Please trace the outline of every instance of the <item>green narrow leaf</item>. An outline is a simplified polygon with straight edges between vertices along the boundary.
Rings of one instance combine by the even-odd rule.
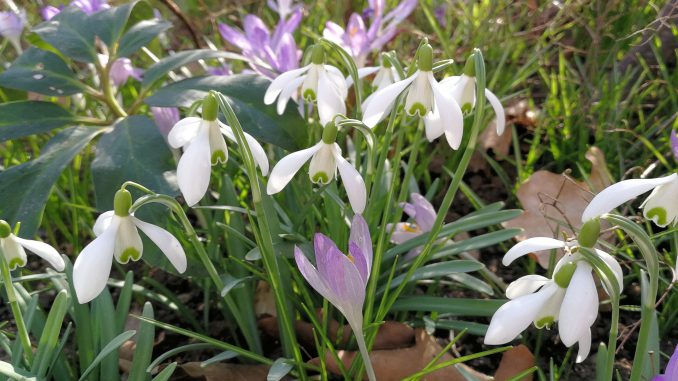
[[[0,104],[0,142],[49,131],[56,128],[62,127],[74,122],[75,116],[55,103],[42,101],[17,101]]]
[[[178,347],[170,350],[164,353],[159,356],[147,367],[146,371],[151,372],[154,368],[158,366],[165,360],[175,355],[183,352],[213,348],[212,344],[199,343],[195,344],[190,344]]]
[[[153,95],[145,100],[149,106],[166,107],[189,107],[192,103],[205,97],[211,89],[217,91],[224,95],[234,110],[244,130],[260,140],[293,151],[304,147],[307,143],[307,135],[308,131],[305,121],[301,118],[294,102],[290,102],[282,115],[277,114],[275,106],[263,104],[264,95],[270,83],[269,79],[253,74],[238,74],[229,76],[206,76],[190,78],[171,84],[160,89]]]
[[[98,336],[98,348],[100,353],[108,348],[108,344],[115,339],[118,332],[114,324],[113,325],[115,312],[111,295],[108,289],[104,289],[102,293],[91,302],[93,315],[95,320],[92,334]],[[119,375],[119,355],[117,350],[110,352],[100,360],[99,372],[99,379],[103,381]]]
[[[40,36],[44,40],[68,57],[84,62],[93,63],[97,58],[97,51],[95,45],[95,36],[96,30],[93,28],[88,16],[78,8],[74,6],[68,6],[62,10],[50,20],[44,22],[33,28],[33,32]]]
[[[40,338],[32,367],[33,372],[40,378],[45,376],[49,367],[53,362],[56,348],[57,348],[63,320],[70,305],[69,297],[67,291],[61,290],[55,299],[51,307],[42,333]]]
[[[0,215],[11,224],[21,221],[21,235],[27,237],[33,236],[38,227],[45,204],[53,185],[60,175],[62,171],[78,152],[84,148],[91,140],[104,130],[100,128],[72,127],[59,132],[45,145],[40,156],[36,159],[7,169],[0,174]]]
[[[140,381],[149,380],[151,379],[150,373],[146,372],[146,369],[150,363],[152,358],[153,348],[155,336],[155,326],[145,321],[140,322],[139,334],[137,335],[136,346],[134,352],[132,366],[129,375],[130,380]],[[153,308],[150,302],[146,302],[144,306],[142,315],[149,319],[154,319],[154,315]]]
[[[293,369],[293,365],[287,359],[283,358],[278,358],[273,364],[270,369],[267,376],[267,381],[279,381]]]
[[[178,52],[171,55],[160,60],[148,68],[144,73],[142,87],[148,87],[161,78],[167,73],[183,66],[189,63],[203,59],[225,58],[232,60],[246,60],[246,57],[230,52],[218,51],[207,49],[199,49],[197,50],[190,50]]]
[[[0,74],[0,86],[19,90],[35,92],[41,94],[51,96],[66,96],[82,92],[85,86],[78,81],[75,75],[64,61],[57,55],[51,52],[35,48],[29,48],[6,70]]]
[[[129,56],[151,41],[161,33],[165,31],[171,27],[171,23],[163,20],[155,19],[145,20],[139,22],[133,26],[124,34],[120,40],[118,52],[118,56],[123,57]]]
[[[153,381],[167,381],[173,374],[177,366],[177,362],[174,362],[170,364],[164,369],[158,375],[151,380]]]
[[[103,348],[94,360],[85,371],[81,376],[79,380],[81,381],[85,380],[88,375],[96,368],[103,359],[113,352],[118,350],[119,347],[125,342],[133,337],[137,332],[133,330],[129,330],[124,332],[117,336],[109,342]],[[114,375],[112,374],[109,376],[117,378],[117,370]]]
[[[201,367],[206,367],[212,364],[213,364],[229,360],[238,356],[238,353],[231,351],[224,351],[200,363]]]
[[[224,282],[224,286],[220,293],[222,297],[226,296],[230,291],[239,286],[244,282],[253,279],[252,275],[240,278],[237,278],[227,273],[222,277]]]
[[[117,330],[121,332],[124,328],[127,317],[128,316],[131,303],[132,293],[134,283],[132,271],[128,271],[125,276],[124,284],[120,291],[120,292],[116,306],[116,314],[115,318]]]
[[[490,316],[494,314],[498,308],[506,302],[506,300],[463,299],[428,296],[401,296],[392,306],[391,311],[428,312],[448,313],[458,316]]]
[[[477,271],[485,267],[483,264],[479,262],[470,260],[453,260],[451,261],[435,263],[424,266],[414,271],[408,282],[445,276],[452,273],[463,273]],[[405,278],[405,274],[401,274],[393,279],[388,287],[392,289],[400,285]],[[386,285],[378,290],[378,294],[382,294],[385,291]]]

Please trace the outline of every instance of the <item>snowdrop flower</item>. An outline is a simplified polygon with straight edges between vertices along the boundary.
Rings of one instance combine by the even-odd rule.
[[[8,40],[20,55],[22,52],[20,38],[26,22],[25,12],[23,10],[18,14],[12,11],[0,12],[0,35]]]
[[[391,242],[399,245],[431,230],[435,221],[437,213],[435,209],[429,201],[423,195],[413,192],[410,196],[411,203],[402,203],[401,205],[405,213],[410,217],[414,219],[415,223],[401,222],[394,225],[390,224],[386,227],[388,231],[394,230],[391,236]],[[413,248],[405,257],[405,261],[411,259],[420,254],[422,247]]]
[[[282,20],[286,19],[288,15],[298,11],[302,8],[302,4],[295,3],[293,0],[267,0],[267,3],[270,8],[279,14],[280,19]]]
[[[58,271],[63,271],[65,266],[64,260],[53,247],[45,243],[39,241],[23,239],[13,234],[10,226],[5,220],[0,220],[0,247],[5,260],[10,270],[25,266],[27,262],[27,256],[25,250],[29,250],[47,261],[52,267]]]
[[[443,90],[433,76],[432,67],[432,47],[426,42],[419,50],[417,60],[418,70],[410,77],[390,85],[372,94],[366,102],[366,106],[363,110],[363,121],[367,126],[372,128],[388,114],[393,107],[398,95],[406,91],[405,108],[406,113],[412,116],[417,115],[423,118],[428,136],[433,134],[428,131],[443,131],[450,146],[454,149],[459,149],[463,133],[463,115],[459,106],[453,98]]]
[[[568,348],[578,342],[579,348],[576,362],[581,362],[588,356],[591,344],[591,335],[590,328],[597,317],[599,300],[596,286],[592,273],[593,269],[581,254],[576,253],[577,241],[567,242],[545,237],[537,237],[520,242],[508,251],[504,257],[502,263],[508,265],[521,256],[536,251],[565,248],[569,253],[558,262],[554,270],[554,275],[552,279],[537,275],[530,275],[520,278],[509,285],[505,295],[511,300],[499,308],[492,318],[484,340],[485,344],[494,345],[504,344],[513,340],[532,323],[538,328],[549,327],[557,321],[561,340]],[[620,266],[614,258],[605,252],[595,249],[596,253],[610,268],[616,276],[620,289],[623,287],[623,274]]]
[[[662,374],[654,376],[651,381],[672,381],[678,379],[678,346],[677,346],[667,365],[665,369],[665,372],[662,376]]]
[[[352,221],[349,243],[349,255],[344,255],[331,239],[320,233],[315,234],[314,247],[316,266],[313,266],[300,249],[295,246],[295,260],[300,271],[313,288],[337,308],[346,318],[357,340],[366,365],[366,369],[370,380],[376,380],[366,350],[363,334],[363,316],[362,312],[365,296],[365,292],[371,271],[373,254],[368,225],[360,214],[356,214]]]
[[[179,122],[180,118],[179,112],[178,108],[172,107],[151,107],[150,110],[156,125],[163,136],[167,137],[171,129]]]
[[[460,106],[463,112],[469,112],[475,107],[476,98],[475,61],[472,54],[464,67],[464,73],[460,76],[453,76],[443,79],[440,83],[441,88],[453,97]],[[485,96],[491,105],[496,115],[496,127],[498,136],[504,133],[505,126],[505,114],[504,109],[496,95],[489,90],[485,88]],[[433,135],[437,134],[437,136],[427,136],[431,141],[444,133],[440,130],[438,131],[430,131]]]
[[[114,210],[105,212],[98,217],[93,228],[96,238],[84,248],[74,263],[73,272],[73,284],[79,304],[87,303],[97,297],[105,287],[110,274],[113,257],[120,263],[124,264],[130,261],[137,261],[142,257],[143,246],[138,229],[145,233],[160,249],[179,273],[183,273],[187,267],[187,261],[185,253],[180,243],[171,233],[157,226],[140,220],[128,212],[132,202],[131,194],[126,190],[120,190],[115,194]]]
[[[378,66],[358,68],[358,78],[362,79],[367,76],[376,73],[376,74],[372,82],[372,87],[377,91],[382,89],[396,82],[401,80],[399,74],[386,58],[382,58],[381,64]],[[348,85],[352,86],[352,77],[348,76],[347,81]],[[362,109],[365,108],[368,97],[365,101],[363,101]]]
[[[226,163],[228,156],[228,151],[224,136],[230,140],[237,143],[235,135],[231,127],[222,123],[217,118],[218,107],[215,95],[209,94],[202,102],[202,118],[194,117],[187,117],[175,124],[168,135],[168,143],[174,148],[186,147],[179,161],[177,169],[178,185],[188,205],[192,206],[198,203],[206,193],[209,185],[212,164]],[[254,137],[246,133],[245,138],[254,158],[255,163],[261,170],[264,175],[268,174],[269,164],[264,150]]]
[[[336,142],[337,128],[333,121],[325,125],[321,141],[312,147],[289,154],[278,162],[274,167],[269,178],[267,186],[267,194],[272,195],[282,191],[304,164],[310,160],[309,171],[309,177],[312,183],[323,185],[329,184],[334,178],[338,169],[354,213],[363,213],[367,197],[365,184],[360,174],[347,160],[342,157],[342,151]]]
[[[582,214],[582,221],[586,222],[611,211],[626,202],[653,189],[651,194],[646,198],[642,205],[644,217],[662,228],[678,222],[678,173],[663,177],[651,179],[633,179],[621,181],[606,188],[594,197]]]
[[[346,107],[344,101],[347,96],[347,83],[341,72],[336,67],[324,64],[325,58],[324,48],[321,44],[317,44],[313,47],[311,63],[303,68],[293,70],[283,73],[272,81],[265,94],[264,103],[270,105],[278,98],[277,111],[281,116],[288,102],[297,90],[301,89],[301,95],[309,102],[316,100],[321,124],[325,125],[331,122],[337,114],[346,114]]]

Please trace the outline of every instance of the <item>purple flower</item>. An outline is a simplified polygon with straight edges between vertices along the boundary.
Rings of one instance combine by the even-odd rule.
[[[297,9],[288,19],[281,19],[272,34],[260,18],[254,15],[246,15],[243,20],[243,31],[225,24],[219,24],[218,28],[222,38],[239,49],[244,56],[248,58],[250,66],[256,71],[270,78],[274,78],[277,74],[298,68],[301,56],[301,52],[297,47],[292,34],[300,23],[302,15],[301,10]]]
[[[21,35],[26,22],[25,12],[21,11],[21,13],[16,13],[9,11],[7,12],[0,12],[0,36],[8,39],[18,53],[22,52],[20,41]]]
[[[678,159],[678,130],[673,130],[671,133],[671,137],[670,142],[671,140],[672,151],[674,156],[677,161]]]
[[[41,9],[41,15],[45,21],[47,21],[51,19],[59,13],[60,13],[63,7],[63,6],[59,7],[59,8],[52,6],[47,6]]]
[[[102,10],[111,8],[109,4],[107,4],[107,0],[74,0],[69,4],[78,8],[86,14],[91,15]],[[51,6],[47,6],[41,9],[41,15],[45,21],[49,20],[61,12],[64,7],[62,6],[57,7]]]
[[[175,124],[179,122],[180,118],[179,112],[178,108],[172,107],[151,107],[150,109],[154,120],[156,124],[162,135],[166,137]]]
[[[231,69],[228,65],[224,64],[222,66],[214,67],[210,67],[206,70],[210,75],[219,76],[228,76],[233,74],[232,70]]]
[[[131,77],[139,81],[142,79],[143,70],[133,67],[130,59],[123,57],[115,60],[111,66],[109,74],[111,79],[114,84],[118,87],[122,85]]]
[[[434,11],[434,15],[439,24],[444,28],[447,24],[446,13],[448,7],[448,3],[443,3],[435,8]]]
[[[653,378],[652,381],[673,381],[678,379],[678,346],[677,346],[667,365],[665,369],[665,373],[662,375],[658,375]]]
[[[391,242],[397,244],[401,244],[414,238],[431,230],[435,221],[437,213],[431,203],[424,197],[420,194],[413,192],[410,196],[411,203],[402,203],[401,206],[406,214],[416,222],[413,223],[401,222],[394,225],[390,224],[387,228],[389,231],[393,229],[393,233],[391,237]],[[409,260],[420,254],[422,247],[418,247],[413,249],[405,256],[405,260]]]
[[[384,16],[384,1],[372,0],[364,16],[371,18],[371,25],[367,28],[362,16],[356,12],[352,14],[345,29],[333,22],[327,22],[322,36],[340,45],[353,57],[358,67],[363,67],[366,63],[367,56],[372,51],[380,49],[396,35],[398,25],[409,16],[416,6],[418,0],[404,0],[397,7]]]

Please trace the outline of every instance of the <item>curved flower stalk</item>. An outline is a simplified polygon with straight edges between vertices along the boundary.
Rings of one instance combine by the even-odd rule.
[[[373,254],[368,225],[360,214],[356,214],[352,221],[349,243],[349,255],[344,255],[331,239],[320,233],[315,234],[314,247],[316,266],[313,266],[299,248],[295,246],[295,260],[301,273],[313,288],[337,308],[346,318],[354,333],[364,360],[367,373],[370,380],[376,380],[368,354],[363,335],[363,316],[362,311],[365,298],[365,291],[371,272]]]
[[[678,346],[677,346],[667,365],[665,369],[665,373],[658,375],[654,376],[651,381],[672,381],[678,379]]]
[[[289,19],[282,17],[283,13],[291,12],[289,8],[282,6],[281,18],[272,35],[266,25],[259,17],[250,14],[245,16],[243,20],[243,26],[244,32],[236,28],[220,23],[218,28],[222,38],[239,49],[244,56],[248,58],[250,66],[257,72],[270,78],[274,78],[277,74],[298,68],[301,57],[301,52],[297,47],[292,33],[297,29],[302,17],[302,11],[298,8],[293,11]]]
[[[371,128],[384,119],[393,107],[397,97],[406,90],[405,109],[407,115],[423,117],[428,137],[435,134],[428,131],[443,131],[450,146],[454,149],[459,149],[463,133],[463,115],[459,106],[453,98],[443,90],[433,76],[432,67],[432,47],[426,42],[420,47],[417,60],[418,70],[410,77],[392,84],[374,93],[366,100],[363,117],[363,122]]]
[[[664,177],[651,179],[634,179],[621,181],[606,188],[594,197],[582,214],[582,221],[586,222],[611,211],[626,202],[653,189],[651,194],[647,197],[641,206],[645,218],[654,222],[657,226],[664,227],[678,222],[678,174],[675,173]]]
[[[387,231],[393,230],[391,237],[391,242],[399,245],[431,230],[436,219],[437,213],[432,204],[423,196],[417,193],[412,193],[410,196],[411,203],[402,203],[401,206],[406,214],[410,217],[414,219],[415,223],[402,222],[396,223],[394,227],[392,223],[387,226]],[[406,255],[404,259],[409,260],[420,254],[422,247],[418,247],[409,251]]]
[[[443,79],[440,83],[440,87],[450,94],[460,106],[463,112],[468,113],[475,107],[476,91],[475,66],[471,55],[465,66],[462,76],[453,76]],[[491,105],[496,115],[496,129],[498,135],[502,135],[505,128],[505,114],[503,106],[495,94],[486,88],[485,91],[485,96]],[[427,137],[431,141],[443,134],[444,130],[434,131],[427,130]],[[432,134],[430,137],[428,133]]]
[[[366,203],[367,193],[364,181],[360,174],[342,155],[341,149],[336,142],[337,128],[333,121],[325,126],[321,141],[309,148],[289,154],[278,162],[271,171],[267,186],[267,194],[272,195],[282,191],[304,164],[310,160],[309,171],[309,178],[314,184],[324,185],[328,184],[335,178],[337,169],[341,178],[347,193],[352,208],[355,213],[363,213]]]
[[[311,64],[301,68],[285,72],[273,80],[267,90],[264,97],[264,104],[271,105],[277,98],[277,113],[282,115],[288,102],[295,94],[299,90],[304,99],[310,102],[317,101],[319,118],[322,125],[330,123],[337,114],[346,114],[346,107],[344,101],[347,97],[348,87],[346,80],[340,70],[334,66],[325,64],[325,55],[322,44],[317,44],[313,47]]]
[[[27,263],[26,249],[44,259],[57,271],[63,271],[65,266],[64,260],[53,247],[43,242],[20,238],[13,234],[10,225],[5,221],[0,219],[0,247],[10,270],[25,266]]]
[[[22,49],[20,40],[26,21],[26,17],[25,13],[22,9],[21,12],[17,13],[10,11],[0,12],[0,35],[8,40],[12,45],[19,55],[22,53]]]
[[[537,275],[524,276],[510,284],[506,291],[506,296],[511,300],[496,311],[491,320],[484,342],[491,345],[503,344],[513,340],[532,323],[538,328],[548,328],[557,321],[561,340],[568,348],[577,342],[579,346],[576,362],[581,362],[588,356],[591,344],[591,334],[590,329],[597,316],[599,303],[596,285],[592,273],[592,267],[581,254],[577,253],[577,241],[566,242],[546,237],[537,237],[520,242],[508,251],[501,262],[506,266],[519,257],[535,251],[563,248],[568,252],[556,265],[552,279]],[[623,274],[620,266],[611,255],[596,249],[596,254],[606,263],[616,276],[620,289],[623,285]]]
[[[368,29],[363,18],[359,13],[352,13],[345,29],[333,22],[328,21],[323,32],[323,37],[339,45],[353,57],[357,67],[363,67],[366,63],[369,52],[380,50],[383,46],[394,38],[398,31],[397,26],[407,18],[416,6],[418,0],[404,0],[390,12],[383,16],[384,0],[370,1],[370,6],[368,10],[371,15],[371,23]]]
[[[202,118],[194,117],[187,117],[175,124],[168,135],[168,142],[174,148],[186,147],[179,161],[177,169],[177,178],[179,187],[188,205],[192,206],[198,203],[204,196],[208,189],[211,172],[211,166],[220,163],[225,163],[228,158],[228,150],[224,136],[230,140],[237,143],[232,128],[217,119],[217,99],[210,93],[203,101],[202,108]],[[269,166],[265,151],[255,138],[245,132],[245,137],[257,165],[261,169],[263,176],[268,174]]]
[[[179,241],[170,233],[164,229],[152,224],[140,220],[128,212],[133,202],[130,194],[127,190],[121,189],[115,195],[114,210],[105,212],[98,217],[93,228],[96,238],[84,248],[75,261],[73,269],[73,284],[78,301],[82,304],[90,301],[100,294],[109,278],[113,257],[120,263],[124,264],[130,261],[137,261],[141,258],[143,251],[143,246],[138,228],[148,236],[160,249],[179,273],[183,273],[187,267],[187,261],[185,253]]]

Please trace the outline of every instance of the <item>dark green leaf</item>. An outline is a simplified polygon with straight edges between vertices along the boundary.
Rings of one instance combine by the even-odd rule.
[[[451,298],[428,296],[401,296],[392,306],[391,311],[428,312],[448,313],[453,315],[462,316],[491,316],[502,305],[507,301],[505,300],[460,299],[458,298]]]
[[[119,40],[127,24],[131,14],[140,15],[144,19],[152,17],[152,11],[149,5],[144,2],[134,1],[104,10],[96,13],[91,16],[89,21],[95,34],[109,47]]]
[[[36,159],[8,169],[0,173],[0,215],[9,222],[14,223],[21,221],[21,235],[28,237],[33,235],[38,227],[45,204],[52,187],[64,168],[73,158],[82,149],[96,136],[104,130],[100,128],[72,127],[62,131],[57,134],[45,145],[40,156]]]
[[[115,351],[125,342],[133,337],[137,333],[133,330],[129,330],[122,333],[117,336],[110,341],[103,347],[101,351],[81,376],[79,380],[81,381],[85,380],[88,375],[93,371],[100,362],[110,354]],[[119,377],[115,373],[115,378]]]
[[[78,8],[74,6],[68,6],[50,20],[43,22],[34,28],[33,32],[37,34],[45,41],[53,46],[65,55],[79,61],[93,63],[97,58],[97,53],[95,45],[95,28],[91,27],[92,23],[88,16]]]
[[[112,209],[114,193],[126,181],[133,181],[143,185],[156,192],[171,195],[177,195],[176,185],[168,180],[172,176],[175,169],[172,155],[166,143],[152,120],[144,116],[130,116],[117,123],[111,132],[103,136],[98,143],[96,149],[96,156],[91,166],[95,189],[95,196],[97,208],[103,211]]]
[[[144,73],[142,85],[144,87],[148,87],[167,73],[191,62],[203,59],[221,58],[234,59],[244,59],[244,57],[235,53],[205,49],[193,50],[179,52],[171,55],[160,60],[147,69]]]
[[[117,56],[124,57],[129,56],[154,39],[158,35],[171,27],[171,23],[161,20],[154,19],[150,20],[144,20],[131,27],[121,38]]]
[[[244,130],[260,140],[290,150],[296,150],[304,147],[307,143],[307,124],[298,113],[294,101],[289,103],[283,115],[278,115],[274,106],[268,106],[263,103],[264,94],[270,83],[269,79],[253,74],[242,74],[229,76],[207,76],[190,78],[164,87],[146,100],[147,105],[162,107],[189,107],[192,103],[205,97],[210,89],[223,93],[233,108]]]
[[[292,370],[293,366],[287,359],[283,358],[278,358],[273,364],[270,369],[267,376],[267,381],[279,381]]]
[[[451,261],[435,263],[416,269],[410,278],[408,282],[424,279],[430,279],[439,277],[454,273],[463,273],[475,271],[482,269],[485,266],[480,262],[469,260],[453,260]],[[405,278],[405,273],[393,278],[389,286],[389,289],[395,288],[402,283]],[[382,287],[377,293],[383,293],[386,287]]]
[[[152,376],[146,370],[152,359],[153,348],[155,337],[155,327],[151,324],[147,322],[141,322],[140,325],[139,332],[136,339],[136,344],[131,368],[129,372],[129,379],[137,381],[150,380]],[[149,319],[154,319],[154,313],[153,308],[150,302],[146,302],[143,309],[143,316]]]
[[[49,131],[55,128],[58,128],[74,122],[74,117],[71,113],[54,103],[41,101],[19,101],[0,104],[0,142]]]
[[[58,56],[51,52],[35,48],[29,48],[14,62],[10,68],[0,74],[0,86],[21,90],[34,92],[51,96],[64,96],[82,92],[84,86],[76,78],[74,74],[65,62]]]

